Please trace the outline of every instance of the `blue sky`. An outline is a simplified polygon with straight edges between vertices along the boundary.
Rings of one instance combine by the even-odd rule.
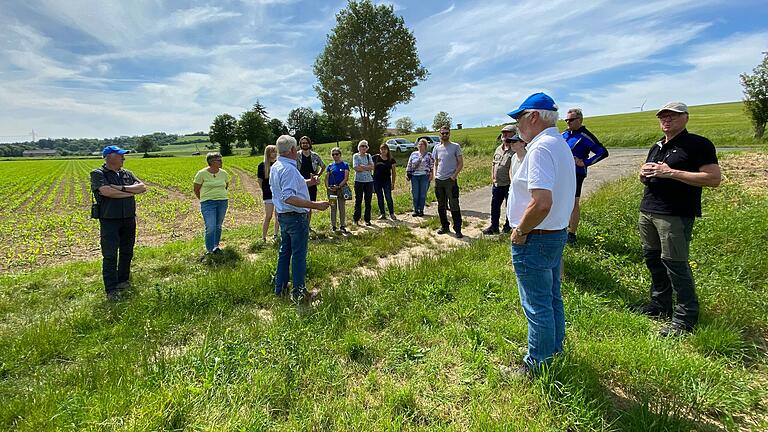
[[[186,133],[207,129],[215,115],[226,112],[237,116],[259,99],[273,117],[284,119],[291,109],[305,105],[319,111],[312,66],[346,1],[252,0],[248,1],[100,0],[29,0],[0,2],[4,30],[0,36],[0,141],[28,141],[31,129],[43,137],[111,137],[155,132]],[[395,108],[391,120],[410,115],[417,125],[430,125],[436,112],[447,111],[455,122],[470,127],[507,122],[506,114],[531,92],[546,91],[563,107],[581,106],[587,116],[634,111],[644,101],[648,110],[674,99],[696,104],[739,100],[742,96],[737,74],[750,71],[762,60],[761,51],[768,51],[768,29],[764,1],[659,1],[629,2],[605,1],[402,1],[390,2],[416,36],[420,58],[431,75],[416,87],[414,100]]]

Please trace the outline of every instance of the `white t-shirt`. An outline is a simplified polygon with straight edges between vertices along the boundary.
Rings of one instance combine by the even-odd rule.
[[[530,189],[544,189],[552,192],[552,206],[547,216],[535,229],[554,230],[564,229],[568,226],[575,199],[576,181],[573,166],[573,157],[569,146],[554,126],[546,129],[536,136],[527,147],[527,153],[512,180],[508,198],[507,216],[511,226],[518,226],[531,199]]]

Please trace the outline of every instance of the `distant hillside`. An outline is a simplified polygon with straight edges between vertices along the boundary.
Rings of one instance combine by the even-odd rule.
[[[688,131],[708,137],[716,146],[724,147],[765,145],[768,141],[755,139],[749,119],[745,113],[741,102],[690,106],[690,120],[688,126]],[[591,131],[608,147],[646,147],[661,136],[655,109],[641,112],[609,115],[590,117],[588,112],[585,112],[584,125]],[[480,143],[493,143],[499,133],[500,126],[479,128],[471,128],[459,130],[453,129],[452,138],[456,142],[468,139]],[[567,127],[563,121],[558,121],[558,129],[563,130]],[[412,140],[423,134],[410,134],[404,136]],[[569,107],[564,107],[562,116]]]

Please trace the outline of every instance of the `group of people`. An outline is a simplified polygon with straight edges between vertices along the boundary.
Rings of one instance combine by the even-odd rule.
[[[557,130],[558,108],[553,99],[542,92],[529,96],[518,108],[508,113],[517,123],[501,129],[500,144],[493,155],[491,211],[491,225],[483,233],[499,234],[500,207],[507,200],[506,220],[501,231],[510,233],[511,253],[521,304],[528,321],[528,350],[521,367],[508,371],[526,376],[537,373],[564,349],[565,317],[560,285],[563,250],[568,242],[574,243],[580,212],[578,200],[588,167],[609,155],[598,139],[583,126],[582,110],[570,109],[566,116],[567,130],[561,133]],[[692,331],[698,320],[699,307],[688,256],[695,218],[701,216],[701,187],[717,187],[722,179],[714,145],[706,138],[687,132],[688,108],[683,102],[670,102],[656,112],[663,137],[653,144],[638,174],[644,188],[638,224],[645,262],[651,275],[650,301],[635,310],[653,317],[672,318],[661,330],[662,336],[679,335]],[[262,189],[265,208],[262,236],[265,240],[274,214],[274,233],[281,232],[274,291],[277,296],[288,295],[296,302],[311,300],[317,294],[306,290],[305,279],[311,212],[331,209],[332,230],[345,232],[345,201],[351,199],[350,170],[354,170],[355,223],[371,223],[371,197],[376,191],[381,219],[396,219],[392,198],[397,163],[384,144],[375,157],[368,154],[368,141],[360,140],[350,168],[338,147],[331,150],[332,163],[326,166],[312,147],[310,138],[284,135],[267,148],[257,174]],[[125,150],[110,145],[102,150],[104,164],[91,172],[91,186],[94,197],[94,217],[99,218],[103,281],[108,299],[115,300],[130,286],[130,267],[136,233],[135,195],[146,192],[146,185],[123,167]],[[405,172],[412,186],[414,216],[423,216],[427,189],[434,178],[441,234],[450,233],[451,223],[456,237],[462,238],[458,177],[464,166],[461,146],[450,141],[450,128],[440,128],[441,141],[430,154],[423,139],[408,159]],[[195,175],[193,191],[200,200],[205,227],[205,246],[208,253],[219,253],[222,222],[227,209],[228,174],[222,168],[221,154],[211,152],[207,157],[208,166]],[[323,177],[329,200],[317,200],[317,187]],[[678,297],[674,308],[673,293]]]

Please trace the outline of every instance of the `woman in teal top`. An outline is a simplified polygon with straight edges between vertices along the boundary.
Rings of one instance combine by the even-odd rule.
[[[228,190],[229,178],[228,173],[221,168],[223,164],[222,155],[217,152],[207,153],[206,159],[209,166],[198,171],[194,179],[194,193],[200,201],[201,211],[205,225],[205,244],[207,253],[222,253],[219,247],[222,231],[222,226],[228,206]]]

